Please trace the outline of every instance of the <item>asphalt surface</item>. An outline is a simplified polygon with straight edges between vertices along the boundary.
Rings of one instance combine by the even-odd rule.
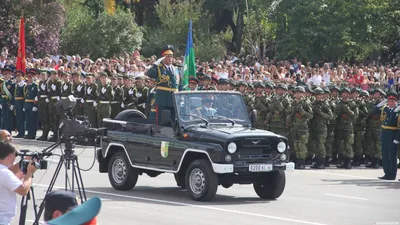
[[[146,175],[140,176],[136,186],[133,190],[124,192],[114,190],[109,183],[107,174],[102,174],[98,172],[97,160],[92,169],[86,172],[82,171],[82,176],[88,197],[99,196],[102,200],[102,207],[98,217],[99,224],[116,225],[126,224],[155,225],[172,224],[176,225],[225,224],[278,224],[310,224],[365,225],[369,224],[400,225],[400,181],[383,181],[376,179],[383,174],[382,169],[376,170],[363,168],[348,170],[335,169],[294,171],[286,173],[286,190],[278,200],[272,201],[259,200],[251,185],[235,185],[228,189],[219,186],[216,198],[211,202],[197,202],[190,200],[186,191],[177,187],[173,175],[169,174],[163,174],[155,178],[151,178]],[[37,171],[34,178],[34,189],[37,205],[41,202],[45,194],[58,162],[57,156],[52,156],[49,165],[49,169]],[[81,169],[89,169],[94,161],[94,148],[78,146],[74,151],[78,156]],[[13,141],[19,149],[40,150],[50,145],[50,142],[42,142],[30,140],[15,139]],[[34,219],[32,201],[28,201],[27,224],[32,224]],[[55,189],[62,189],[65,184],[63,168],[55,185]],[[12,224],[18,224],[19,210]],[[58,147],[54,152],[58,154],[62,151]]]

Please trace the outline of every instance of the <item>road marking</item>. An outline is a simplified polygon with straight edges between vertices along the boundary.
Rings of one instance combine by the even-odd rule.
[[[364,200],[370,200],[366,198],[355,197],[349,196],[339,195],[326,193],[325,195],[337,197],[347,198],[351,199]]]
[[[304,172],[315,173],[319,174],[332,175],[344,177],[353,178],[362,179],[373,180],[377,180],[377,178],[375,178],[360,176],[348,175],[344,174],[334,173],[318,171],[306,170],[301,171]]]
[[[139,200],[151,202],[154,202],[168,204],[173,205],[186,206],[190,207],[197,208],[212,210],[216,211],[232,213],[241,215],[245,215],[264,218],[272,219],[290,222],[297,223],[315,225],[327,225],[325,224],[319,223],[300,220],[286,218],[282,217],[272,216],[261,214],[246,212],[226,209],[208,206],[204,206],[185,203],[180,202],[176,202],[164,200],[149,198],[133,196],[119,194],[96,191],[93,191],[85,189],[85,192],[90,193],[119,197]],[[48,185],[38,184],[35,185],[43,187],[48,187]],[[65,187],[58,187],[54,186],[54,188],[58,188],[62,189]]]

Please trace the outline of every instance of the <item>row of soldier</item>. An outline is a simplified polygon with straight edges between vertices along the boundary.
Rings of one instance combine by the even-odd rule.
[[[87,117],[92,127],[103,127],[102,122],[103,118],[113,118],[120,112],[125,109],[137,109],[145,114],[149,115],[151,108],[151,104],[154,94],[154,82],[150,79],[146,81],[143,77],[137,77],[134,82],[131,77],[125,76],[118,76],[108,77],[106,73],[100,74],[99,79],[96,79],[93,74],[87,73],[84,77],[80,74],[76,73],[71,74],[54,70],[46,71],[40,71],[36,69],[28,69],[26,73],[26,79],[24,71],[15,71],[15,74],[10,68],[6,68],[2,70],[3,77],[1,87],[1,114],[2,128],[11,132],[15,127],[18,133],[15,138],[35,139],[38,127],[39,119],[43,131],[42,136],[36,139],[44,141],[47,140],[56,141],[58,137],[58,130],[60,119],[60,113],[56,106],[57,102],[72,95],[76,98],[77,103],[73,110],[73,115],[83,115]],[[53,136],[49,138],[49,131],[52,131]],[[14,127],[13,120],[16,123]],[[12,78],[14,73],[15,79]]]

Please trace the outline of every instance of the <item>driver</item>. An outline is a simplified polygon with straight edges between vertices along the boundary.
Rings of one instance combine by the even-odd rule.
[[[206,97],[202,98],[202,107],[197,108],[196,107],[195,112],[198,116],[205,117],[209,117],[214,116],[217,114],[217,110],[213,108],[212,107],[213,101],[214,100],[209,97]]]

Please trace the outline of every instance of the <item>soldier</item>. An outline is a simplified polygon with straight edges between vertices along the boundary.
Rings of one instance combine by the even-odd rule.
[[[85,94],[85,83],[83,83],[81,79],[81,75],[77,72],[73,72],[72,74],[73,80],[72,89],[72,93],[76,99],[76,104],[73,110],[75,116],[78,115],[84,115],[83,110],[83,106],[82,99],[84,98]]]
[[[155,80],[150,78],[149,80],[148,87],[149,93],[148,96],[147,94],[148,98],[146,106],[147,104],[147,114],[148,118],[154,119],[156,118],[155,101],[155,91],[156,93],[155,84]]]
[[[262,82],[258,82],[254,84],[256,94],[254,100],[253,109],[256,109],[258,113],[258,117],[257,122],[255,125],[255,128],[260,129],[266,129],[264,122],[264,120],[266,117],[268,110],[268,104],[267,99],[263,93],[265,87],[263,83]]]
[[[201,81],[202,79],[203,86],[202,86],[198,89],[204,91],[207,90],[216,90],[215,86],[212,86],[211,83],[211,76],[207,74],[203,76],[202,75]]]
[[[144,86],[143,81],[144,83],[144,76],[140,76],[136,78],[136,88],[135,86],[136,91],[135,96],[137,100],[137,109],[143,113],[145,113],[147,97],[148,88]]]
[[[385,180],[395,180],[397,173],[397,156],[398,146],[400,139],[400,131],[399,133],[400,125],[400,112],[400,106],[396,106],[398,99],[397,93],[393,92],[389,92],[387,95],[387,99],[378,104],[374,113],[374,114],[379,115],[382,123],[381,136],[382,165],[384,172],[384,176],[378,178],[380,179]]]
[[[188,85],[184,87],[184,90],[187,91],[193,91],[197,90],[198,86],[198,82],[199,83],[197,79],[198,78],[192,77],[191,78],[190,76]]]
[[[354,131],[353,124],[358,116],[358,108],[351,108],[352,102],[348,100],[351,93],[348,88],[343,88],[340,93],[342,100],[337,104],[336,111],[338,116],[337,121],[337,129],[338,135],[337,133],[338,142],[337,146],[339,146],[339,154],[345,159],[341,164],[337,166],[339,168],[352,169],[351,160],[354,155],[353,149],[354,139]]]
[[[285,137],[289,137],[289,131],[287,127],[286,121],[287,115],[291,114],[291,102],[289,98],[284,94],[287,90],[287,86],[284,84],[278,84],[276,88],[276,94],[272,97],[271,102],[268,109],[268,113],[266,117],[265,123],[273,133],[281,135]]]
[[[50,141],[54,142],[58,140],[58,130],[60,119],[60,115],[57,108],[56,109],[56,104],[60,99],[62,86],[62,82],[63,81],[59,80],[57,72],[54,70],[50,71],[51,75],[51,76],[47,83],[48,91],[48,97],[49,107],[50,121],[49,119],[50,128],[52,129],[53,135],[49,140]]]
[[[379,169],[379,162],[381,158],[381,138],[380,140],[381,132],[381,116],[375,113],[376,109],[376,105],[377,105],[384,99],[385,93],[380,89],[375,89],[372,93],[374,100],[369,106],[368,110],[369,114],[367,118],[367,126],[366,133],[364,138],[366,139],[368,144],[368,148],[366,148],[367,154],[369,154],[369,162],[366,166],[366,168],[370,168]]]
[[[33,77],[40,73],[37,69],[30,69],[28,70],[27,71],[27,84],[24,91],[25,103],[24,107],[25,111],[26,128],[28,132],[26,136],[24,136],[24,139],[35,139],[38,125],[38,112],[37,103],[39,99],[38,96],[39,90],[38,85],[34,82]]]
[[[248,85],[248,83],[244,81],[239,81],[239,92],[241,92],[243,96],[247,110],[248,113],[253,110],[253,100],[252,95],[248,94],[246,94],[247,89]]]
[[[71,74],[70,76],[69,72],[61,72],[62,80],[63,82],[61,90],[61,96],[60,94],[61,99],[66,99],[68,96],[73,94],[72,83],[70,80]]]
[[[365,98],[369,97],[369,93],[365,91],[360,91],[356,89],[357,90],[352,90],[352,96],[355,101],[355,107],[358,107],[359,113],[359,115],[357,119],[354,124],[354,144],[353,146],[354,156],[352,164],[354,166],[361,166],[361,161],[363,154],[363,145],[362,145],[366,128],[366,121],[368,114],[368,110],[366,106]],[[359,97],[360,95],[361,99]]]
[[[311,149],[315,149],[316,158],[316,162],[310,168],[321,169],[325,169],[326,155],[325,143],[327,136],[327,125],[333,118],[333,114],[329,105],[323,98],[324,90],[318,87],[318,88],[314,89],[315,100],[312,106],[312,108],[314,115],[311,121],[311,131],[310,135],[311,137],[311,141],[309,144],[311,147]]]
[[[162,63],[160,59],[148,70],[147,75],[151,78],[156,79],[156,95],[155,99],[156,107],[156,114],[158,114],[156,117],[156,123],[161,122],[161,115],[164,110],[169,110],[171,113],[171,119],[174,120],[175,116],[175,111],[173,107],[172,93],[178,91],[178,87],[177,76],[174,72],[175,71],[172,65],[173,59],[173,46],[169,45],[163,48],[162,55]]]
[[[42,141],[47,141],[49,130],[50,132],[50,124],[49,119],[50,121],[49,106],[48,92],[47,81],[47,71],[45,70],[41,70],[43,71],[40,71],[41,80],[39,81],[38,88],[38,99],[37,104],[39,111],[39,116],[42,126],[42,136],[36,139]]]
[[[122,108],[125,109],[137,109],[136,105],[137,103],[136,94],[135,96],[136,90],[132,85],[132,80],[128,76],[124,76],[124,84],[123,91],[124,101],[121,105]]]
[[[114,91],[111,85],[107,83],[107,77],[108,77],[107,73],[102,72],[104,73],[101,73],[100,78],[101,86],[99,86],[98,91],[99,94],[97,102],[98,102],[97,111],[97,115],[98,127],[103,127],[103,118],[110,118],[111,113],[111,109],[110,102],[114,100]]]
[[[338,142],[337,137],[337,118],[338,116],[336,110],[336,106],[339,102],[339,97],[340,89],[336,86],[335,85],[330,87],[331,95],[329,103],[332,112],[334,117],[330,122],[328,125],[328,132],[326,150],[328,160],[326,160],[326,167],[330,167],[329,166],[331,160],[333,163],[336,163],[338,159],[338,153],[337,151],[339,147],[337,145]]]
[[[25,135],[25,123],[24,102],[24,92],[26,84],[24,76],[26,76],[24,72],[18,69],[15,73],[16,79],[16,83],[14,91],[14,102],[16,114],[16,123],[17,127],[18,135],[14,136],[14,138],[23,138]]]
[[[11,79],[10,79],[12,71],[10,68],[6,67],[7,68],[3,68],[2,72],[4,80],[1,90],[2,100],[2,106],[1,104],[2,111],[2,115],[3,125],[2,129],[4,129],[11,133],[13,128],[13,122],[14,100],[14,96],[13,98],[14,93],[15,85]]]
[[[98,123],[97,122],[97,110],[96,110],[98,95],[98,87],[96,83],[94,81],[94,74],[92,73],[87,73],[86,76],[85,95],[81,101],[83,105],[83,111],[84,115],[88,118],[90,124],[92,128],[97,128]]]
[[[113,120],[116,116],[116,115],[122,111],[122,108],[124,96],[123,88],[119,85],[118,84],[118,79],[116,76],[112,76],[114,77],[111,77],[111,84],[113,88],[114,94],[114,99],[111,103],[111,116],[110,116]]]

